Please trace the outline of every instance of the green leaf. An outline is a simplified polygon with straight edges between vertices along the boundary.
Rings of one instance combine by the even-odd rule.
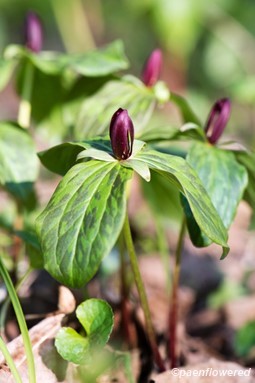
[[[196,143],[190,150],[187,157],[188,162],[196,171],[213,204],[222,220],[222,221],[227,230],[230,226],[235,216],[238,205],[241,200],[248,181],[247,177],[247,173],[244,167],[237,162],[232,152],[221,150],[213,146]],[[187,218],[187,222],[191,238],[193,242],[196,246],[204,246],[208,245],[212,242],[203,236],[194,221],[193,215],[188,212],[188,208],[186,205]]]
[[[106,344],[112,331],[113,325],[113,313],[111,308],[107,302],[97,299],[89,299],[79,305],[76,311],[76,316],[86,332],[86,336],[81,335],[71,328],[62,328],[58,333],[55,341],[55,345],[60,355],[66,360],[76,364],[89,364],[93,359],[94,354],[102,349]]]
[[[193,123],[185,123],[180,129],[175,127],[167,126],[158,126],[160,127],[153,126],[150,130],[150,128],[142,132],[139,138],[146,142],[155,143],[162,141],[189,140],[203,141],[202,142],[206,141],[205,134],[201,127]]]
[[[243,166],[244,166],[248,174],[248,185],[245,191],[244,198],[245,201],[249,204],[252,209],[253,213],[253,215],[251,223],[251,228],[255,228],[255,174],[254,170],[255,162],[255,153],[251,152],[247,152],[241,151],[243,152],[233,152],[235,156],[237,161]]]
[[[103,76],[128,68],[128,62],[124,52],[123,44],[119,39],[105,47],[100,49],[80,54],[69,54],[69,55],[56,52],[49,52],[45,51],[35,54],[25,48],[25,47],[17,45],[11,45],[6,48],[4,55],[6,60],[13,60],[17,61],[25,59],[31,61],[35,67],[44,73],[53,75],[60,74],[66,71],[72,71],[80,75],[92,77]]]
[[[223,254],[227,254],[229,249],[227,243],[227,232],[206,191],[196,173],[186,161],[181,158],[167,154],[161,153],[150,149],[146,149],[138,154],[136,158],[141,160],[148,164],[151,170],[153,170],[164,176],[177,187],[180,192],[186,197],[196,221],[200,228],[212,241],[222,246],[223,248]]]
[[[45,267],[54,278],[67,285],[74,287],[80,287],[86,284],[96,273],[102,260],[110,251],[114,245],[122,228],[126,209],[126,203],[125,188],[127,180],[131,177],[132,171],[123,167],[117,162],[102,162],[94,160],[75,165],[71,168],[61,181],[53,195],[48,205],[37,220],[37,229],[44,257]]]
[[[139,80],[130,76],[124,76],[121,81],[110,81],[97,93],[83,102],[75,130],[75,139],[81,139],[88,138],[107,134],[112,115],[119,107],[127,109],[133,121],[137,135],[141,131],[148,121],[156,105],[157,99],[152,89],[147,87]]]
[[[147,164],[134,158],[130,158],[122,162],[122,166],[133,169],[133,170],[141,176],[145,181],[149,182],[151,178],[150,170]]]
[[[77,156],[86,149],[92,148],[98,150],[104,150],[105,152],[112,153],[111,145],[109,140],[105,140],[100,138],[101,139],[97,139],[89,141],[69,142],[61,144],[42,152],[39,152],[38,155],[41,162],[47,169],[57,174],[61,175],[65,175],[68,170],[77,163]]]
[[[112,152],[111,144],[109,139],[98,138],[98,139],[84,141],[70,142],[58,145],[45,151],[38,153],[39,159],[45,167],[51,171],[60,175],[64,175],[77,161],[86,158],[91,158],[98,159],[103,161],[112,162],[116,160]],[[139,140],[134,140],[133,147],[133,151],[132,155],[128,161],[131,161],[126,164],[126,167],[133,168],[132,163],[136,166],[136,161],[132,161],[136,155],[144,147],[145,143]],[[127,161],[121,161],[124,166]],[[137,163],[137,171],[139,166]]]
[[[177,94],[171,92],[170,99],[179,109],[182,116],[184,122],[187,123],[191,122],[199,126],[201,126],[201,122],[189,105],[185,98]]]
[[[179,129],[175,127],[163,125],[159,126],[154,126],[156,125],[150,126],[150,125],[139,134],[139,139],[140,139],[148,143],[156,143],[162,141],[167,141],[174,140],[177,135],[178,135]]]
[[[13,196],[22,202],[27,203],[27,205],[31,205],[34,201],[34,195],[33,182],[37,179],[39,163],[36,154],[35,147],[33,141],[27,132],[15,125],[7,122],[0,122],[0,184],[6,188]]]
[[[7,48],[5,52],[5,61],[10,66],[17,65],[18,69],[16,77],[17,89],[18,94],[21,95],[26,81],[26,69],[28,65],[32,68],[33,74],[33,87],[31,92],[32,114],[32,119],[38,123],[42,123],[45,119],[50,122],[56,107],[60,110],[58,113],[61,117],[57,123],[62,126],[56,128],[56,124],[49,124],[48,130],[52,135],[63,131],[63,135],[66,133],[63,125],[69,125],[73,123],[76,117],[76,113],[72,110],[75,103],[79,105],[85,97],[92,94],[102,86],[106,82],[113,77],[113,74],[128,67],[128,62],[124,53],[123,45],[121,41],[116,41],[101,49],[79,54],[68,55],[54,52],[42,52],[35,54],[26,49],[25,47],[12,45]]]
[[[104,48],[86,53],[69,56],[67,61],[68,67],[72,69],[79,74],[83,76],[88,76],[92,77],[103,76],[123,70],[128,68],[129,64],[125,55],[122,41],[117,40]]]
[[[39,152],[38,156],[42,164],[49,170],[54,173],[64,176],[68,170],[76,163],[78,154],[83,151],[87,147],[86,143],[78,142],[80,143],[71,142],[67,142],[69,143],[64,143],[56,146],[45,151]]]
[[[78,160],[80,160],[86,158],[93,158],[99,160],[108,162],[112,162],[117,161],[112,155],[105,151],[97,149],[91,148],[88,149],[83,151],[78,154],[77,159]]]

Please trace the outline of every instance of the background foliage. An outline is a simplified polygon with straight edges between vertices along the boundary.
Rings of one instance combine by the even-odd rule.
[[[80,52],[111,41],[117,37],[123,39],[132,66],[131,71],[139,76],[145,58],[155,46],[160,46],[164,51],[164,78],[173,90],[188,93],[195,110],[201,110],[200,115],[206,117],[209,106],[215,98],[226,95],[231,97],[234,104],[231,122],[226,133],[231,137],[239,135],[243,141],[251,143],[252,132],[251,128],[254,117],[253,103],[255,99],[255,71],[253,63],[255,58],[255,26],[253,20],[255,5],[254,1],[248,0],[241,2],[237,0],[217,0],[208,4],[201,0],[142,0],[138,2],[134,0],[105,1],[99,0],[92,1],[80,0],[54,0],[36,1],[0,0],[1,15],[0,20],[0,50],[10,43],[22,43],[23,37],[20,32],[27,9],[35,9],[42,17],[46,34],[44,48],[63,51]],[[9,117],[15,107],[15,99],[10,110],[6,105],[4,96],[0,108],[1,115]]]

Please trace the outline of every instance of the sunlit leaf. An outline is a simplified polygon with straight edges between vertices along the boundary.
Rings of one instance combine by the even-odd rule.
[[[195,169],[214,206],[222,220],[224,226],[228,229],[235,216],[238,205],[243,196],[243,194],[248,182],[246,169],[236,161],[233,152],[221,150],[213,146],[196,143],[189,152],[187,158],[188,163]],[[188,206],[186,206],[188,228],[193,242],[196,246],[204,246],[209,244],[212,242],[202,234],[200,229],[197,227],[192,214],[190,214]]]
[[[91,97],[86,99],[82,105],[75,130],[75,139],[84,139],[101,135],[105,135],[108,131],[111,118],[115,111],[120,107],[124,109],[127,109],[135,127],[137,135],[144,127],[150,118],[157,101],[156,97],[151,88],[147,88],[142,82],[137,79],[130,76],[126,76],[120,81],[109,81],[101,90]]]
[[[74,329],[65,327],[58,332],[55,342],[56,347],[60,355],[66,360],[78,364],[89,364],[93,359],[93,354],[103,348],[109,339],[113,326],[113,313],[111,308],[107,302],[97,299],[89,299],[79,305],[76,311],[76,316],[83,327],[85,331],[86,335],[79,335]]]
[[[168,179],[188,200],[191,210],[200,229],[214,242],[222,246],[224,256],[228,253],[229,249],[227,243],[227,231],[224,226],[222,221],[211,201],[197,174],[185,160],[181,158],[167,154],[158,152],[154,150],[149,149],[139,152],[136,158],[146,162],[150,168]]]
[[[125,189],[126,183],[132,174],[131,170],[120,166],[118,162],[102,162],[94,160],[74,165],[67,173],[59,184],[48,205],[37,220],[37,232],[40,240],[44,258],[45,267],[53,277],[64,284],[74,287],[80,287],[86,284],[96,273],[102,260],[110,251],[114,245],[122,228],[126,209],[126,200]]]

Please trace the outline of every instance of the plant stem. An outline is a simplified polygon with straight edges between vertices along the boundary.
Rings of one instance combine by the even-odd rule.
[[[164,226],[161,219],[160,218],[156,218],[154,219],[157,238],[158,249],[161,257],[165,273],[166,287],[167,293],[170,297],[171,287],[171,283],[170,268],[169,257],[168,244],[166,234],[166,230],[165,232]]]
[[[159,352],[156,340],[156,338],[152,323],[149,307],[148,301],[143,283],[140,272],[138,262],[136,255],[131,233],[129,221],[128,214],[126,213],[123,229],[123,235],[125,239],[126,244],[130,259],[130,261],[135,281],[139,295],[143,311],[144,311],[148,337],[151,347],[153,353],[154,359],[160,371],[165,371],[165,367],[162,359]]]
[[[130,328],[130,314],[129,309],[127,304],[128,296],[128,290],[126,274],[125,250],[125,244],[124,239],[122,235],[120,235],[119,242],[120,264],[120,286],[121,294],[121,316],[123,327],[124,337],[127,344],[127,345],[132,346]]]
[[[172,297],[169,318],[169,353],[171,368],[176,368],[176,333],[178,314],[178,291],[180,271],[182,249],[186,226],[186,222],[185,218],[183,218],[179,235],[175,258],[175,263],[173,276],[172,291]]]
[[[15,313],[23,339],[24,347],[27,359],[28,368],[29,382],[32,383],[36,383],[36,377],[34,360],[33,355],[32,347],[26,323],[22,309],[19,300],[12,282],[10,277],[1,259],[0,260],[0,273],[6,286],[8,292],[14,309]]]
[[[2,306],[0,314],[0,336],[3,336],[5,324],[5,322],[8,310],[10,303],[10,297],[8,296]],[[18,282],[15,287],[15,289],[17,292],[30,274],[32,270],[32,268],[29,268]]]
[[[24,81],[19,109],[18,116],[18,122],[20,126],[26,129],[30,127],[31,117],[31,101],[32,91],[34,76],[34,70],[33,66],[31,62],[27,62],[25,69],[24,80]]]
[[[15,364],[9,351],[1,336],[0,337],[0,349],[11,371],[14,378],[17,383],[22,383],[22,380],[20,375]]]

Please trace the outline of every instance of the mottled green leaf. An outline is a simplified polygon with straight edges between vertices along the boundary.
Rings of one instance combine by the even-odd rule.
[[[196,143],[190,150],[187,157],[188,162],[196,171],[213,204],[222,220],[224,226],[228,229],[235,216],[238,205],[243,196],[244,191],[247,185],[247,173],[244,167],[237,163],[232,152],[221,150],[213,146]],[[193,242],[196,246],[203,246],[208,245],[212,242],[202,234],[194,221],[193,215],[188,212],[188,208],[186,205],[187,218],[187,222],[191,238]]]
[[[94,160],[75,165],[71,168],[61,181],[53,195],[48,205],[37,220],[37,232],[40,240],[44,258],[45,267],[54,278],[67,285],[74,287],[80,287],[86,284],[95,274],[102,260],[110,251],[114,245],[122,228],[126,209],[126,201],[125,188],[127,180],[131,177],[132,171],[123,167],[117,162],[102,162]]]
[[[13,196],[23,202],[26,202],[28,205],[34,201],[33,183],[37,179],[39,163],[36,154],[35,146],[31,137],[26,131],[13,124],[5,122],[0,122],[0,184],[6,188]]]
[[[227,254],[228,250],[227,239],[227,232],[219,216],[201,182],[196,173],[184,159],[155,151],[156,150],[146,149],[138,154],[136,158],[141,160],[147,163],[151,170],[157,171],[164,176],[178,188],[187,199],[195,219],[201,230],[214,242],[222,246],[224,254]]]
[[[129,114],[133,121],[137,135],[141,131],[148,121],[155,107],[157,100],[152,88],[148,88],[139,80],[130,76],[122,77],[122,80],[108,82],[101,90],[91,97],[86,99],[83,103],[81,109],[75,129],[75,139],[82,139],[107,134],[112,115],[120,107],[128,110]]]
[[[57,349],[60,355],[66,360],[76,364],[89,364],[93,359],[94,353],[99,351],[104,347],[108,340],[113,327],[113,313],[111,308],[107,302],[97,299],[89,299],[78,306],[76,312],[76,316],[86,332],[86,336],[79,335],[73,328],[63,328],[58,332],[55,343]]]

